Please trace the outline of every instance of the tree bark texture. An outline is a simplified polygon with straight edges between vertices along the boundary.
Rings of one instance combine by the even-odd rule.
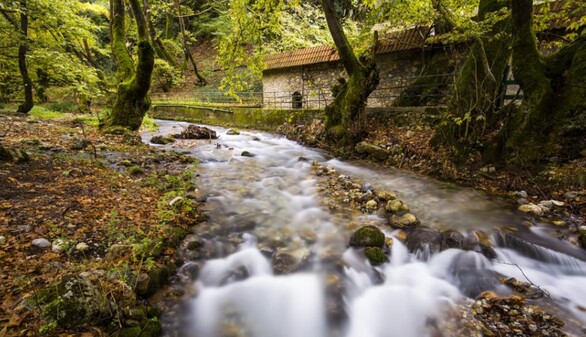
[[[150,106],[150,100],[148,96],[154,64],[154,51],[148,39],[146,21],[138,0],[128,0],[136,21],[139,40],[137,52],[138,55],[136,69],[126,46],[125,13],[124,0],[111,0],[111,6],[112,16],[111,20],[112,40],[112,50],[118,67],[117,74],[119,81],[116,100],[111,111],[103,122],[102,127],[108,129],[119,127],[136,130],[141,126],[143,117]]]
[[[524,165],[530,166],[554,159],[564,161],[585,156],[586,142],[586,74],[586,38],[582,36],[550,56],[544,57],[538,49],[532,23],[533,4],[531,0],[514,0],[512,8],[514,29],[513,44],[513,72],[523,91],[524,99],[520,108],[512,118],[506,130],[507,139],[504,154]]]
[[[26,0],[20,0],[21,11],[20,16],[20,28],[21,40],[18,51],[18,64],[20,73],[23,81],[24,93],[24,102],[18,106],[17,112],[27,114],[33,107],[33,84],[28,72],[26,57],[28,46],[28,25],[27,2]]]
[[[374,61],[374,49],[371,51],[372,55],[365,55],[359,60],[356,56],[343,30],[336,13],[333,0],[322,0],[322,4],[328,26],[338,52],[340,60],[348,75],[348,80],[340,83],[334,91],[334,101],[325,108],[325,125],[332,140],[343,146],[353,146],[365,137],[367,133],[365,115],[366,104],[368,97],[376,88],[379,82],[379,74]]]

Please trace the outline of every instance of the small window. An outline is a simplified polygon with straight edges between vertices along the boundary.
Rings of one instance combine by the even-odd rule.
[[[292,108],[295,109],[301,109],[303,104],[302,102],[303,96],[302,98],[302,94],[297,91],[292,94]]]

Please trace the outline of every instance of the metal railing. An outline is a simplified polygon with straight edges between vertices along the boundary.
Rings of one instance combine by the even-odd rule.
[[[306,84],[298,90],[253,92],[237,92],[238,98],[233,97],[219,91],[200,91],[189,93],[168,95],[162,94],[153,95],[152,100],[159,104],[168,102],[197,105],[213,105],[240,106],[280,109],[323,109],[334,99],[330,86],[318,87],[312,87]],[[390,81],[382,81],[374,92],[369,96],[368,107],[392,107],[397,98],[422,98],[423,105],[435,105],[442,104],[446,97],[446,93],[453,89],[452,73],[443,74],[422,76],[400,77],[395,78]],[[446,78],[432,83],[415,84],[416,80],[424,78],[441,78]],[[434,88],[440,90],[425,90]],[[438,88],[437,82],[442,83]]]

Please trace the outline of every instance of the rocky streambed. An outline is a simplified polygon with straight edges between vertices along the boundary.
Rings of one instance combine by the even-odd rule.
[[[491,200],[484,194],[395,171],[374,171],[359,165],[330,159],[320,152],[270,134],[238,132],[212,127],[220,138],[195,145],[180,139],[164,146],[188,151],[201,159],[198,184],[202,198],[207,198],[207,221],[197,226],[182,244],[180,255],[185,263],[179,270],[173,286],[177,295],[174,307],[163,316],[165,334],[183,336],[386,336],[579,336],[584,334],[586,300],[580,290],[586,280],[586,257],[583,250],[549,237],[543,224],[535,223],[503,202]],[[162,122],[160,134],[172,134],[180,126],[174,122]]]

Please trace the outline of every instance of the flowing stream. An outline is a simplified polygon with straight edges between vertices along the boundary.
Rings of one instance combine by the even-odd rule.
[[[190,146],[188,140],[165,146],[191,152],[200,159],[198,187],[207,197],[208,221],[196,227],[196,235],[209,248],[206,256],[187,263],[199,265],[199,274],[191,285],[196,295],[187,299],[187,315],[181,335],[199,337],[237,336],[260,337],[415,337],[438,336],[439,331],[445,331],[450,312],[469,300],[466,295],[480,287],[506,294],[508,290],[497,279],[501,275],[531,282],[550,294],[552,302],[563,320],[586,323],[586,255],[584,251],[550,238],[544,226],[531,227],[518,236],[494,235],[491,239],[495,245],[496,258],[490,260],[477,252],[449,249],[430,257],[412,253],[396,237],[390,249],[388,262],[374,269],[357,250],[348,247],[348,238],[362,224],[384,224],[377,215],[333,214],[323,201],[311,168],[313,161],[334,167],[337,171],[363,183],[370,183],[378,191],[391,191],[408,204],[424,225],[457,230],[467,235],[472,230],[483,230],[491,234],[493,228],[500,225],[514,226],[526,221],[509,203],[491,198],[483,193],[397,170],[368,167],[361,162],[346,162],[329,158],[321,152],[271,134],[246,131],[239,135],[228,135],[225,128],[211,127],[220,135],[219,139]],[[160,134],[179,133],[186,123],[159,120]],[[387,237],[392,238],[398,234],[389,227],[381,225]],[[278,275],[289,268],[295,272]],[[246,150],[251,156],[242,156]]]

